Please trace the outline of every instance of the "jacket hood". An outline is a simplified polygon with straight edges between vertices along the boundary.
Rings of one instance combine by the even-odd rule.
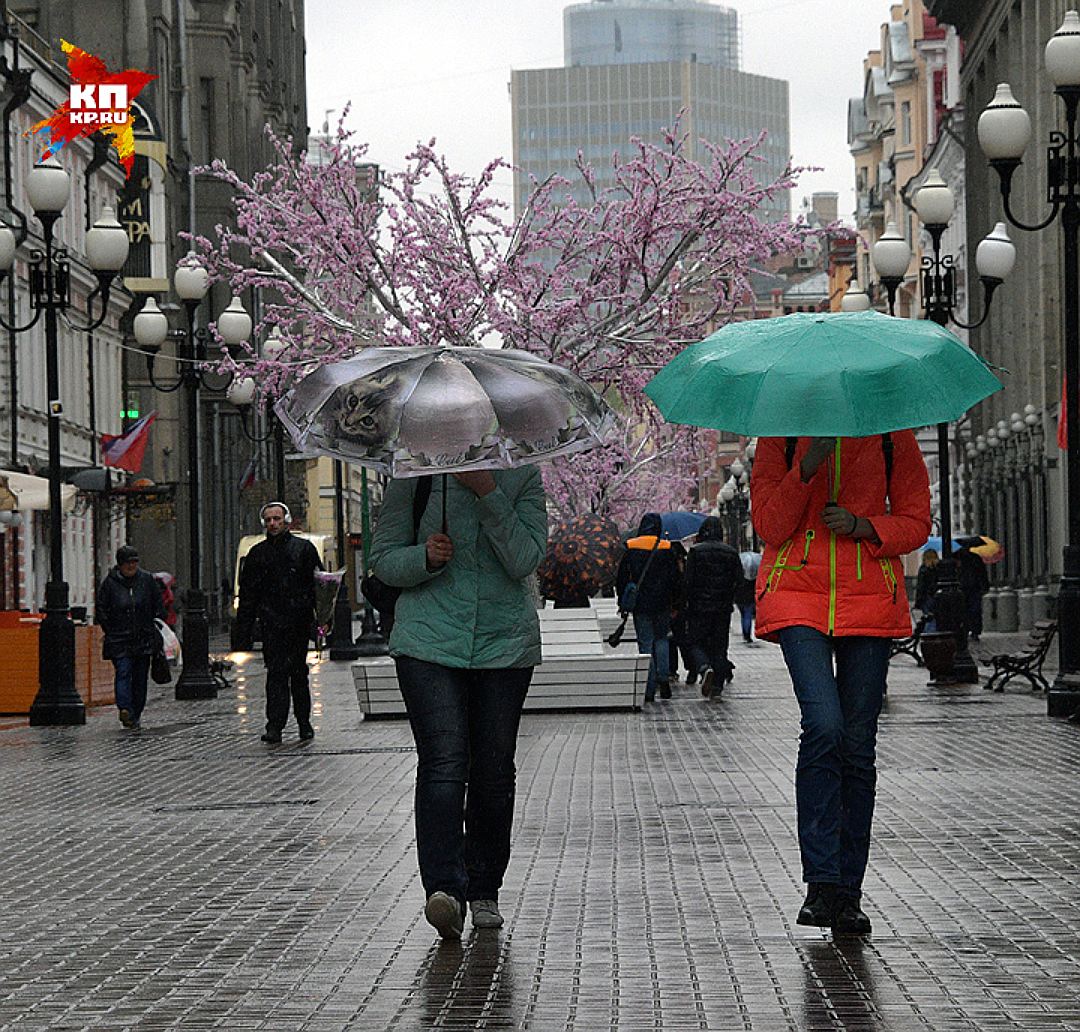
[[[640,520],[637,532],[637,536],[660,536],[662,532],[662,523],[661,516],[657,513],[650,512],[644,514]]]
[[[722,523],[719,517],[713,516],[708,516],[702,523],[695,539],[699,542],[710,541],[723,541],[723,532]]]

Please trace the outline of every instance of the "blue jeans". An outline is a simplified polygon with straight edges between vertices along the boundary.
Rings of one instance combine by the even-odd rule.
[[[124,656],[113,659],[115,670],[115,698],[118,709],[125,709],[129,711],[134,722],[138,722],[146,704],[148,676],[152,657],[148,656]]]
[[[478,670],[451,668],[401,655],[395,659],[399,684],[404,698],[418,756],[415,796],[415,824],[420,875],[426,894],[443,891],[462,901],[497,899],[510,854],[516,775],[514,757],[521,712],[532,676],[533,667]]]
[[[645,701],[653,701],[660,678],[667,679],[670,669],[669,647],[670,613],[665,611],[654,614],[634,613],[633,617],[639,653],[651,655],[645,694]]]
[[[739,608],[741,617],[741,627],[743,638],[748,641],[752,640],[754,622],[756,611],[756,601],[752,601],[747,604],[739,604]]]
[[[875,750],[877,727],[888,667],[889,639],[864,637],[829,637],[809,627],[795,626],[779,631],[780,642],[801,711],[801,733],[796,774],[798,829],[804,882],[837,885],[843,895],[858,899],[868,859],[876,783]]]

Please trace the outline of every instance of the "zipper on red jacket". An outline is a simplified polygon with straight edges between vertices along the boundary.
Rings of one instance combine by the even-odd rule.
[[[830,531],[830,584],[828,622],[828,632],[830,636],[834,634],[836,609],[836,591],[837,587],[836,578],[836,535],[835,531]],[[832,502],[836,503],[838,499],[840,484],[841,447],[841,438],[837,436],[834,449],[833,480],[830,496]]]

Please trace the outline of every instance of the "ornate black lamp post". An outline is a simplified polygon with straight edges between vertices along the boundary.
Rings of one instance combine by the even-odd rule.
[[[183,333],[178,378],[170,385],[161,384],[154,376],[154,359],[169,334],[168,320],[153,298],[148,298],[134,322],[135,338],[145,351],[148,377],[155,390],[166,393],[186,388],[187,452],[189,499],[189,586],[186,593],[182,629],[183,669],[175,690],[176,699],[200,699],[217,697],[217,684],[209,665],[209,635],[205,595],[201,588],[201,499],[200,476],[199,391],[205,384],[206,331],[195,327],[196,312],[209,288],[208,272],[190,254],[176,267],[174,286],[186,309],[187,327]],[[226,345],[238,345],[250,336],[252,321],[236,296],[217,320],[218,333]]]
[[[1030,117],[1014,98],[1008,84],[999,84],[994,98],[978,120],[978,138],[983,151],[998,174],[1005,214],[1011,224],[1026,231],[1040,231],[1061,217],[1063,245],[1065,379],[1067,435],[1067,540],[1058,597],[1059,645],[1059,671],[1048,695],[1048,713],[1052,716],[1069,716],[1080,710],[1080,393],[1080,183],[1080,139],[1077,132],[1077,116],[1080,105],[1080,16],[1074,11],[1067,11],[1062,25],[1045,47],[1045,68],[1065,109],[1066,131],[1052,130],[1047,154],[1048,196],[1052,206],[1048,217],[1034,226],[1018,220],[1011,207],[1012,181],[1032,134]]]
[[[61,467],[60,424],[63,409],[60,397],[58,342],[58,314],[67,311],[70,303],[69,255],[54,239],[55,224],[61,217],[70,195],[70,176],[54,158],[37,163],[26,180],[26,194],[42,227],[45,251],[30,252],[30,302],[34,315],[26,325],[14,327],[0,317],[0,324],[15,334],[29,329],[44,315],[46,350],[46,383],[48,414],[50,578],[46,586],[46,606],[39,637],[39,689],[28,716],[32,725],[68,725],[85,723],[85,707],[75,688],[75,630],[69,614],[69,588],[63,577],[63,519],[61,489],[64,474]],[[86,236],[86,257],[99,283],[88,299],[88,325],[67,321],[81,332],[96,329],[105,319],[113,279],[127,261],[128,237],[108,206]],[[15,233],[6,226],[0,228],[0,280],[12,270],[17,246]],[[95,298],[100,298],[101,310],[97,318],[92,315]]]
[[[248,415],[255,399],[257,388],[255,378],[244,376],[233,380],[226,391],[226,400],[236,407],[239,413],[242,432],[247,439],[256,444],[263,444],[269,441],[274,441],[275,489],[275,498],[287,502],[282,425],[272,414],[272,407],[268,398],[265,408],[265,417],[269,428],[261,434],[248,425]],[[280,331],[276,325],[262,346],[262,359],[275,359],[286,346],[280,336]]]
[[[718,492],[717,503],[723,506],[723,512],[728,522],[726,538],[739,551],[745,550],[744,527],[748,519],[750,495],[749,487],[751,460],[745,465],[737,457],[728,467],[731,475]]]
[[[955,262],[953,256],[941,254],[941,241],[955,208],[954,196],[936,168],[931,168],[914,198],[914,208],[931,238],[933,253],[921,258],[922,302],[924,317],[944,326],[950,321],[967,330],[985,322],[994,292],[1010,272],[1015,261],[1015,251],[1002,222],[978,245],[975,263],[985,292],[984,314],[975,324],[962,323],[956,316]],[[952,551],[951,470],[948,423],[937,425],[940,521],[943,553],[939,567],[933,612],[938,631],[923,635],[923,647],[928,667],[937,683],[978,682],[978,669],[967,645],[968,633],[964,600],[959,584],[958,567]],[[872,261],[886,291],[890,316],[895,314],[895,298],[911,261],[911,249],[892,221],[872,248]],[[869,309],[869,297],[855,286],[841,301],[842,310],[853,311]]]

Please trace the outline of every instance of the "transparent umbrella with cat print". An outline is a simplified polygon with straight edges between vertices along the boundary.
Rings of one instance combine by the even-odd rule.
[[[323,366],[308,375],[280,399],[275,409],[298,449],[365,466],[396,478],[476,470],[506,469],[572,454],[601,444],[615,427],[616,417],[604,400],[578,375],[524,351],[475,347],[369,347],[353,358]]]

